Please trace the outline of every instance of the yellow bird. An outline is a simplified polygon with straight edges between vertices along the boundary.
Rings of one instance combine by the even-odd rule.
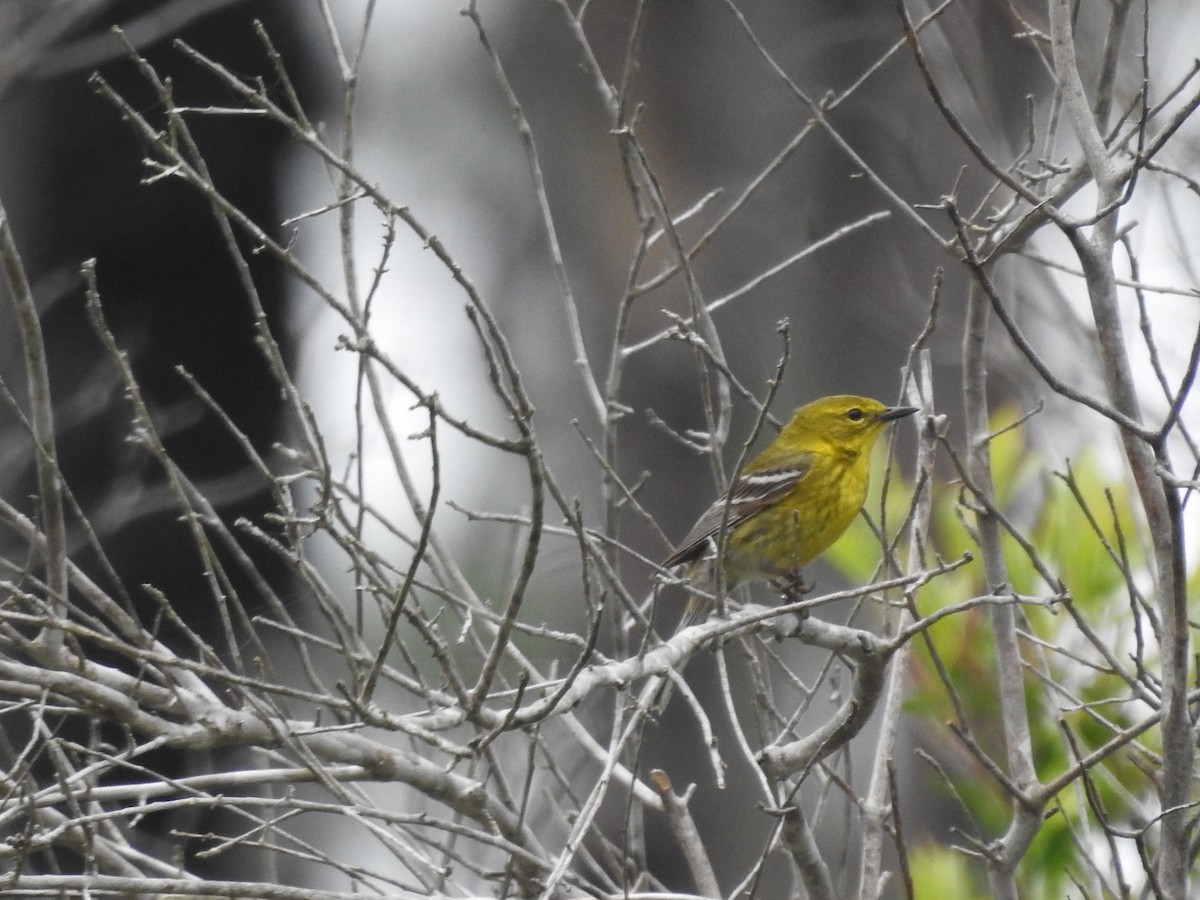
[[[727,588],[748,580],[768,580],[790,595],[803,590],[801,570],[834,543],[850,525],[866,500],[869,476],[869,454],[875,442],[888,423],[916,412],[915,407],[889,406],[867,397],[841,395],[826,397],[798,408],[777,437],[741,469],[728,493],[713,503],[662,565],[667,568],[688,564],[688,580],[694,580],[716,560],[716,543],[724,525],[723,571]],[[679,628],[690,625],[706,607],[699,597],[692,596]]]

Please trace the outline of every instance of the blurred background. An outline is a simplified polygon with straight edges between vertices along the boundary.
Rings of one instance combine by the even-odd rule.
[[[928,321],[937,269],[945,270],[931,347],[937,400],[956,436],[966,276],[943,242],[953,234],[939,200],[954,191],[967,211],[992,203],[990,179],[938,115],[904,42],[893,4],[831,0],[678,4],[602,0],[576,5],[580,31],[558,4],[527,0],[477,9],[531,129],[589,363],[604,379],[639,228],[612,119],[582,58],[581,34],[611,83],[627,77],[638,136],[674,215],[704,204],[678,228],[686,248],[705,238],[692,263],[705,299],[724,297],[843,228],[847,233],[778,271],[713,314],[730,370],[761,397],[783,351],[777,323],[787,320],[791,354],[773,408],[781,420],[798,404],[829,393],[860,393],[897,403],[907,352]],[[294,2],[0,2],[0,191],[45,316],[67,479],[101,535],[122,582],[183,596],[202,565],[162,497],[163,474],[141,464],[126,443],[120,389],[83,315],[80,262],[96,257],[104,305],[183,467],[212,491],[226,513],[258,519],[270,502],[247,483],[240,449],[190,395],[174,367],[188,368],[268,458],[287,431],[277,392],[255,345],[252,319],[204,202],[169,180],[144,186],[143,148],[86,79],[96,69],[139,109],[156,103],[108,30],[116,23],[193,106],[232,105],[236,98],[171,46],[178,36],[241,75],[273,79],[251,21],[262,19],[313,118],[335,135],[344,121],[337,59],[317,4]],[[354,163],[446,246],[495,313],[524,375],[549,463],[595,525],[602,524],[601,475],[586,441],[601,434],[580,373],[525,149],[478,32],[455,4],[395,0],[373,5],[355,113]],[[1027,151],[1030,110],[1043,117],[1050,90],[1042,3],[964,0],[949,6],[921,38],[938,83],[975,139],[1004,163]],[[618,475],[634,484],[662,533],[632,514],[622,520],[621,539],[650,561],[663,557],[717,492],[708,462],[657,427],[655,416],[677,431],[705,428],[697,356],[684,342],[657,341],[628,356],[619,397],[630,413],[622,422]],[[374,335],[404,369],[457,414],[483,426],[503,428],[458,287],[423,242],[402,231],[389,255],[372,311]],[[331,201],[331,171],[274,127],[246,118],[198,117],[195,126],[216,181],[233,201],[286,242],[331,286],[345,281],[336,225],[329,216],[282,224]],[[335,348],[345,324],[263,256],[254,256],[254,273],[269,319],[326,434],[334,461],[361,456],[373,502],[385,509],[404,506],[379,434],[356,435],[352,405],[358,359]],[[1064,376],[1094,392],[1103,389],[1077,281],[1015,258],[995,274],[1025,331]],[[467,509],[519,512],[526,490],[515,462],[480,458],[471,442],[444,436],[442,498]],[[737,873],[768,827],[757,810],[732,804],[749,772],[731,772],[727,791],[702,790],[692,806],[726,873]],[[483,590],[510,577],[513,532],[446,510],[437,523]],[[576,548],[568,538],[542,555],[530,615],[560,628],[581,628]],[[1178,242],[1194,212],[1172,207],[1169,231],[1133,231],[1147,282],[1193,281],[1193,249]],[[703,780],[703,746],[675,709],[649,735],[642,762]],[[634,301],[626,341],[637,346],[689,311],[679,277]],[[1028,410],[1046,393],[1000,340],[989,363],[994,400]],[[1193,54],[1180,22],[1197,11],[1181,2],[1154,19],[1155,64],[1169,85]],[[1087,440],[1070,414],[1052,401],[1029,440],[1059,459]],[[385,225],[377,209],[360,203],[353,271],[366,284],[380,264]],[[1152,316],[1179,328],[1179,346],[1163,335],[1171,363],[1184,359],[1197,316],[1193,298],[1158,298]],[[907,788],[913,829],[945,833],[954,817],[919,788]],[[29,497],[35,482],[23,450],[0,448],[4,496]],[[355,53],[368,3],[338,0],[331,15],[348,57]],[[0,311],[0,366],[9,385],[21,381],[7,304]],[[668,882],[688,883],[666,837],[650,834],[656,872]],[[737,403],[725,461],[731,467],[755,417],[750,403]],[[1098,49],[1105,20],[1080,8],[1081,45]],[[428,418],[397,388],[394,413],[419,433]],[[649,591],[651,567],[629,556],[625,581]],[[698,691],[712,690],[710,661],[697,659],[688,671]],[[818,127],[799,92],[824,105],[837,138]],[[181,608],[190,626],[202,629],[213,614],[201,601]],[[811,576],[823,590],[845,583],[834,569],[818,563]],[[1074,147],[1037,145],[1027,158],[1061,161]],[[264,553],[263,569],[287,594],[287,573]],[[1132,104],[1138,75],[1122,69],[1119,97]],[[901,470],[912,457],[912,432],[899,429]],[[660,248],[636,279],[646,282],[666,261]],[[0,434],[15,449],[18,426],[6,412]],[[632,23],[640,20],[634,64],[626,70]],[[1051,256],[1065,248],[1039,238],[1030,251]],[[413,444],[413,471],[426,478],[423,447]],[[1088,79],[1100,63],[1096,52],[1081,59]],[[910,2],[914,20],[930,10]]]

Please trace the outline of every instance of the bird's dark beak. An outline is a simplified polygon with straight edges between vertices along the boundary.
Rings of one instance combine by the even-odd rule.
[[[877,417],[877,421],[884,422],[899,419],[910,415],[918,411],[918,407],[898,406],[884,409]]]

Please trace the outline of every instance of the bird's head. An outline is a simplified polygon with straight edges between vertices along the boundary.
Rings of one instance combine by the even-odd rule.
[[[779,437],[784,441],[797,447],[826,444],[848,454],[864,453],[870,450],[875,440],[888,423],[916,412],[916,408],[904,406],[889,407],[875,399],[851,395],[837,395],[819,399],[797,409]]]

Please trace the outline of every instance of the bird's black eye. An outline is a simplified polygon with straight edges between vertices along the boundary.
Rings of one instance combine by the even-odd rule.
[[[850,409],[846,414],[847,418],[853,421],[860,421],[864,416],[863,411],[856,407]]]

